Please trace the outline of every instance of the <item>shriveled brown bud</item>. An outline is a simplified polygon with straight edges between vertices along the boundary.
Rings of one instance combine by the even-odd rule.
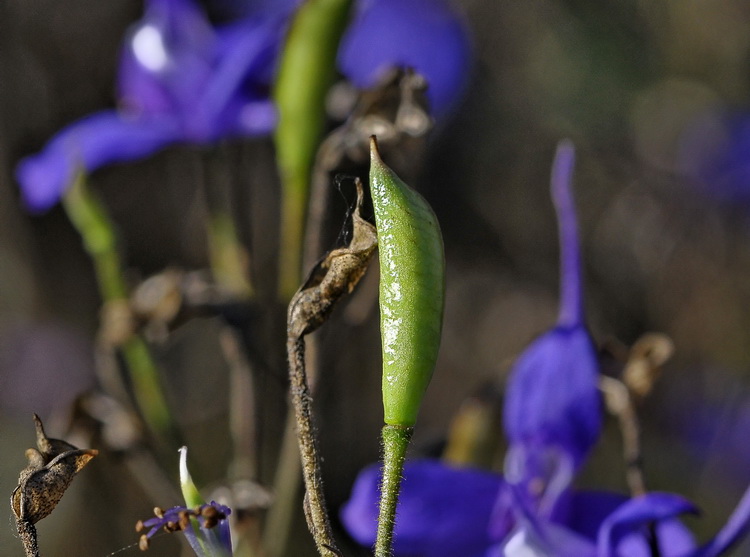
[[[364,274],[377,246],[377,234],[374,226],[360,217],[360,210],[363,200],[362,184],[357,179],[357,203],[352,218],[353,234],[349,246],[331,251],[315,266],[305,282],[289,303],[287,325],[289,338],[298,339],[320,327],[326,320],[336,303],[342,296],[351,292]]]
[[[27,449],[26,454],[28,465],[20,473],[18,484],[11,496],[11,506],[16,519],[18,531],[24,545],[27,556],[38,556],[38,551],[34,524],[52,512],[77,473],[99,452],[95,450],[78,449],[65,441],[47,438],[40,418],[34,414],[38,449]]]
[[[623,381],[634,394],[642,398],[650,393],[665,363],[670,359],[674,352],[674,344],[669,337],[661,333],[647,333],[638,339],[631,349],[627,363],[623,372]]]

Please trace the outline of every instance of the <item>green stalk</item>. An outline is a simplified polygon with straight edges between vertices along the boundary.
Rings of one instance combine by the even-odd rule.
[[[279,265],[279,296],[284,301],[289,300],[299,286],[301,275],[301,258],[305,219],[313,161],[325,122],[324,106],[326,93],[335,76],[335,60],[339,42],[347,21],[351,0],[306,0],[299,9],[291,25],[282,56],[273,96],[279,112],[279,120],[274,137],[282,186],[280,258]]]
[[[200,161],[202,178],[201,184],[207,209],[207,240],[211,270],[217,285],[225,292],[230,294],[234,299],[244,301],[253,297],[253,290],[249,275],[249,255],[239,238],[238,230],[233,216],[231,175],[227,172],[228,162],[220,150],[216,149],[211,152],[209,161]]]
[[[118,251],[115,229],[103,205],[93,193],[87,188],[85,175],[81,172],[63,199],[63,205],[70,220],[81,236],[83,244],[93,263],[100,293],[104,304],[117,304],[127,303],[128,290],[122,274],[122,268]],[[122,354],[132,381],[133,391],[146,421],[155,432],[166,433],[170,431],[171,419],[156,368],[146,344],[140,337],[133,335],[121,346]]]
[[[302,477],[300,473],[302,469],[296,431],[296,422],[294,413],[290,410],[286,423],[277,467],[273,482],[273,491],[275,495],[275,500],[268,512],[263,537],[263,546],[266,554],[271,557],[278,557],[286,555],[297,507],[299,491]]]
[[[222,289],[227,290],[235,297],[242,300],[250,299],[253,294],[252,286],[247,277],[247,254],[239,240],[235,224],[229,214],[225,212],[213,212],[209,215],[207,232],[211,267],[215,279]]]
[[[375,557],[390,557],[392,553],[393,532],[395,527],[396,511],[406,453],[414,428],[395,425],[385,425],[382,430],[383,452],[383,472],[380,496],[378,526],[375,550]]]

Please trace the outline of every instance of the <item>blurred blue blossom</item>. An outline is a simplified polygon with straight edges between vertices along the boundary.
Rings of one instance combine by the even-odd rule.
[[[343,38],[339,58],[339,67],[342,73],[358,87],[365,88],[373,86],[385,71],[393,67],[411,67],[426,78],[428,83],[427,95],[434,113],[438,115],[443,114],[458,97],[467,80],[471,57],[469,34],[462,21],[445,0],[359,0],[353,22]]]
[[[574,475],[599,437],[601,413],[598,391],[598,367],[594,345],[585,327],[576,218],[570,185],[575,155],[571,143],[564,142],[559,146],[552,173],[552,194],[557,212],[561,239],[561,307],[557,325],[530,345],[517,362],[509,377],[505,405],[504,426],[511,445],[506,456],[505,476],[476,470],[453,468],[439,461],[426,460],[407,462],[397,516],[393,551],[399,556],[422,557],[648,557],[711,557],[721,555],[744,534],[750,521],[750,489],[724,528],[707,545],[697,547],[691,534],[675,517],[697,511],[691,503],[678,495],[653,492],[633,498],[614,493],[572,490]],[[342,510],[342,521],[352,536],[365,546],[375,542],[379,469],[374,465],[360,472],[350,499]]]
[[[269,133],[275,125],[276,115],[270,96],[276,62],[289,17],[298,3],[291,0],[278,1],[272,8],[262,2],[250,2],[244,8],[251,14],[233,23],[213,28],[204,12],[191,0],[147,0],[144,17],[129,30],[122,48],[117,87],[119,108],[95,113],[73,123],[56,135],[41,152],[20,161],[16,173],[28,209],[42,212],[57,203],[79,169],[91,172],[108,164],[142,159],[169,145],[180,142],[207,144],[226,137],[245,137]],[[430,85],[428,94],[436,110],[443,110],[457,96],[466,77],[469,58],[468,35],[456,14],[441,0],[360,0],[355,15],[340,52],[340,69],[356,86],[371,87],[384,69],[408,64],[424,75]]]
[[[269,95],[276,55],[284,29],[284,17],[279,13],[250,17],[219,28],[213,28],[202,10],[191,0],[147,0],[144,17],[130,29],[123,44],[118,80],[119,108],[93,114],[70,125],[53,138],[40,153],[26,158],[17,166],[17,175],[25,202],[31,210],[46,210],[57,202],[79,169],[91,172],[107,164],[143,158],[175,142],[208,143],[227,136],[251,136],[269,132],[275,124],[275,114]]]
[[[711,109],[697,115],[682,134],[679,141],[677,157],[677,170],[689,176],[704,193],[716,198],[731,202],[739,201],[746,203],[750,202],[750,113],[726,109]]]

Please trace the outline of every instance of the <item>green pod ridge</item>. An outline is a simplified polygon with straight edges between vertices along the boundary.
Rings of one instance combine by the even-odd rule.
[[[383,366],[382,386],[385,424],[411,427],[415,424],[421,402],[432,375],[439,349],[443,315],[445,282],[445,262],[442,238],[436,216],[422,196],[403,182],[381,159],[374,135],[371,139],[370,185],[378,236],[380,273],[380,305]]]

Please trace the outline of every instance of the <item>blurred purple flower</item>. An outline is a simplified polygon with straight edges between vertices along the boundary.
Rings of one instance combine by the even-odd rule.
[[[352,24],[343,38],[339,58],[339,69],[350,81],[360,88],[372,87],[383,73],[392,67],[411,67],[426,78],[428,83],[427,95],[433,112],[438,115],[443,114],[457,98],[466,83],[471,59],[469,35],[461,20],[445,0],[359,0]]]
[[[681,136],[677,156],[677,170],[691,177],[704,193],[716,198],[728,201],[750,202],[750,114],[746,112],[713,109],[698,115]]]
[[[131,28],[123,44],[117,88],[120,108],[91,114],[60,131],[40,153],[24,158],[15,170],[25,203],[31,211],[45,211],[58,202],[79,169],[91,172],[105,165],[144,158],[177,142],[210,143],[225,137],[244,137],[265,134],[273,129],[277,117],[269,96],[275,64],[289,16],[298,3],[292,0],[279,1],[273,8],[258,2],[248,4],[247,9],[256,14],[216,28],[210,24],[205,13],[191,0],[147,0],[144,17]],[[359,87],[371,87],[382,71],[392,66],[410,65],[425,76],[430,84],[429,95],[436,109],[442,110],[456,97],[465,78],[469,55],[468,37],[458,18],[442,0],[362,0],[341,49],[340,65],[344,74]]]
[[[570,487],[576,472],[599,436],[601,419],[596,352],[584,324],[577,226],[570,184],[573,170],[574,150],[568,141],[559,146],[552,173],[552,194],[557,211],[561,238],[561,307],[557,326],[529,346],[519,359],[510,376],[506,395],[504,424],[510,443],[503,476],[469,469],[454,469],[438,461],[416,461],[406,464],[395,529],[394,548],[396,556],[425,557],[649,557],[715,557],[725,552],[748,528],[750,520],[750,489],[725,527],[705,546],[698,548],[689,532],[675,517],[697,511],[693,505],[678,495],[652,492],[632,499],[614,493],[576,491]],[[350,499],[342,510],[342,521],[352,536],[365,546],[375,542],[379,469],[371,466],[360,473]]]
[[[200,8],[190,0],[147,0],[144,17],[131,28],[123,44],[118,83],[119,109],[92,114],[70,125],[53,138],[42,151],[21,161],[17,168],[17,176],[26,205],[33,211],[45,211],[57,202],[79,169],[91,172],[107,164],[143,158],[171,144],[179,142],[206,143],[230,136],[251,136],[270,132],[275,124],[275,114],[269,95],[276,54],[283,35],[285,16],[279,12],[249,18],[218,28],[213,28]]]
[[[532,343],[518,359],[509,377],[504,408],[504,426],[510,445],[505,464],[506,480],[521,487],[518,494],[529,498],[528,505],[548,510],[568,484],[599,436],[601,425],[600,397],[598,387],[599,369],[595,347],[584,322],[581,270],[576,214],[571,189],[574,160],[574,147],[566,141],[560,144],[553,166],[551,181],[551,192],[558,217],[561,259],[561,291],[560,310],[557,325]]]

